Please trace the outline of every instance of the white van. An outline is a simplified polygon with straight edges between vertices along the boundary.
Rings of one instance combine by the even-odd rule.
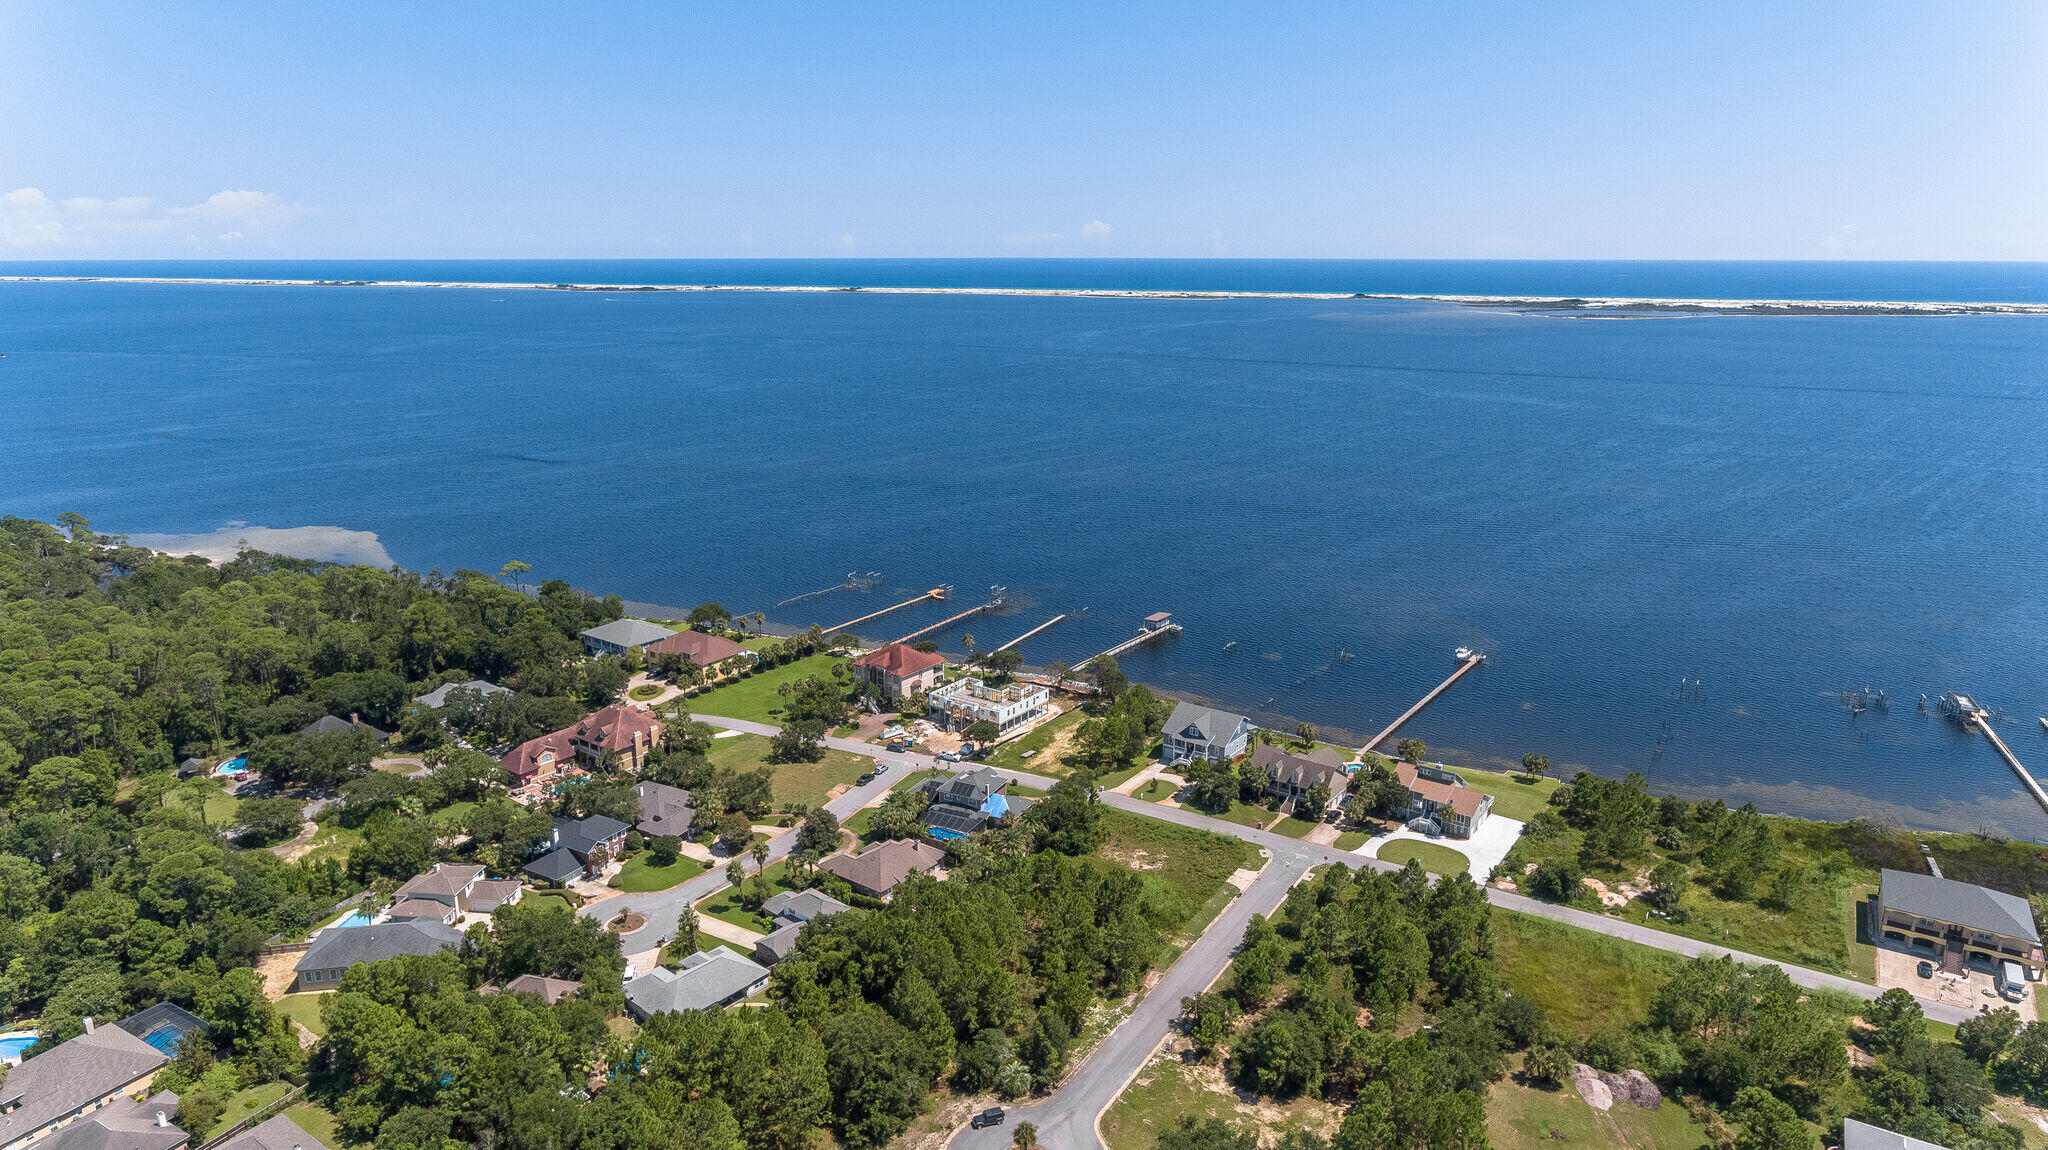
[[[2024,970],[2019,963],[2009,960],[2004,960],[1999,963],[1996,973],[1996,981],[2000,994],[2008,1000],[2015,1002],[2023,1001],[2026,991],[2026,976]]]

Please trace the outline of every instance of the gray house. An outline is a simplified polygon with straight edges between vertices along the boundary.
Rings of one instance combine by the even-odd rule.
[[[424,955],[460,947],[464,940],[463,934],[433,919],[411,919],[351,927],[331,927],[322,931],[296,965],[298,990],[326,989],[339,980],[349,968],[359,963],[380,961],[404,955]]]
[[[587,654],[593,656],[608,654],[623,654],[633,647],[644,647],[675,635],[674,631],[642,619],[623,618],[584,630],[580,634]]]
[[[485,697],[496,695],[509,695],[513,693],[508,688],[480,679],[474,679],[466,682],[444,684],[423,695],[414,697],[413,701],[431,709],[439,709],[446,705],[449,694],[454,691],[463,690],[473,691]]]
[[[754,960],[766,966],[772,966],[785,959],[794,947],[803,927],[814,919],[849,910],[845,904],[817,890],[786,891],[773,896],[764,902],[762,909],[778,923],[778,928],[755,943]]]
[[[1226,762],[1245,752],[1252,729],[1249,717],[1181,701],[1175,708],[1164,727],[1162,761],[1169,764],[1199,758],[1214,762]]]
[[[165,1093],[138,1103],[134,1098],[146,1092],[155,1073],[170,1060],[170,1055],[117,1026],[97,1026],[87,1017],[85,1033],[14,1067],[0,1083],[0,1149],[13,1150],[28,1146],[117,1146],[139,1150],[171,1150],[186,1143],[186,1133],[169,1122],[176,1112],[177,1096]]]
[[[1940,1145],[1904,1135],[1851,1118],[1844,1118],[1842,1150],[1947,1150]]]
[[[641,811],[641,819],[634,828],[648,836],[682,836],[688,832],[694,819],[694,809],[689,791],[671,785],[643,780],[635,788]]]
[[[643,1022],[657,1013],[720,1008],[739,1001],[766,988],[769,970],[728,948],[721,946],[690,955],[682,961],[677,971],[659,967],[624,984],[628,1010],[636,1020]]]

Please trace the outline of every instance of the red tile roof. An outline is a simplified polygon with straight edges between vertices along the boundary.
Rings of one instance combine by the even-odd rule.
[[[552,762],[557,770],[574,762],[574,749],[569,737],[569,730],[561,730],[524,742],[503,758],[502,763],[509,773],[524,780],[540,774],[544,753],[552,752]]]
[[[857,666],[879,668],[889,674],[899,677],[907,677],[943,663],[943,657],[935,652],[922,652],[902,643],[894,643],[863,656],[855,662]]]
[[[1483,793],[1464,787],[1458,787],[1428,779],[1421,778],[1413,765],[1404,763],[1395,770],[1396,777],[1408,790],[1431,802],[1449,807],[1456,813],[1469,819],[1476,814],[1485,797]]]
[[[665,725],[650,715],[613,704],[571,726],[523,743],[504,758],[503,763],[508,772],[523,779],[539,774],[543,753],[553,751],[553,762],[559,767],[573,763],[578,745],[591,747],[600,755],[607,750],[628,751],[634,746],[634,733],[639,733],[647,745],[659,742]]]
[[[643,647],[646,655],[682,654],[701,667],[708,666],[743,653],[745,649],[742,645],[724,637],[691,630],[687,630]]]

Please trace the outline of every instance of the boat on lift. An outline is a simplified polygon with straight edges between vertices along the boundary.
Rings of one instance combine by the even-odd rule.
[[[1461,662],[1483,657],[1480,653],[1468,646],[1459,646],[1454,651],[1454,658]]]

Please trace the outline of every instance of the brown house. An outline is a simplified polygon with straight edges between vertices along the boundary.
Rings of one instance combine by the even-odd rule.
[[[1283,810],[1291,813],[1312,788],[1319,783],[1328,784],[1332,802],[1341,802],[1348,788],[1349,778],[1341,755],[1332,748],[1318,748],[1305,754],[1294,754],[1272,745],[1260,744],[1253,749],[1252,764],[1267,777],[1266,793],[1283,800]]]
[[[617,752],[620,769],[637,773],[663,735],[664,724],[646,713],[615,704],[605,708],[574,725],[523,743],[504,758],[503,764],[520,784],[549,776],[572,765],[597,770],[610,753]]]
[[[749,652],[739,643],[718,635],[688,630],[644,646],[642,650],[650,664],[663,655],[683,655],[698,667],[708,669],[730,660],[749,656]]]
[[[857,892],[876,898],[886,897],[895,887],[913,874],[929,873],[945,859],[944,852],[930,845],[909,840],[892,840],[871,846],[857,855],[834,855],[819,862],[819,867],[845,880]]]
[[[851,665],[857,683],[879,685],[882,700],[892,702],[920,691],[929,692],[938,686],[942,679],[943,657],[933,652],[922,652],[902,643],[894,643],[863,656]]]

